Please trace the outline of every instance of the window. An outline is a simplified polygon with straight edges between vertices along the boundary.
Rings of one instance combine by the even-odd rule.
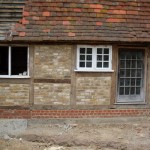
[[[89,46],[79,45],[77,49],[77,70],[80,71],[113,71],[111,70],[112,68],[112,47],[110,46]]]
[[[128,103],[133,102],[143,102],[144,100],[144,52],[143,50],[133,49],[135,50],[125,49],[120,49],[119,55],[118,74],[118,102],[124,102]]]
[[[25,77],[29,76],[28,65],[28,47],[24,47],[18,46],[19,47],[14,46],[10,47],[12,46],[0,46],[0,77]]]

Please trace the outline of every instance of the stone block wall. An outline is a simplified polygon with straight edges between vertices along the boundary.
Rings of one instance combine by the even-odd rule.
[[[34,102],[35,104],[52,105],[69,105],[70,103],[70,84],[58,83],[35,83],[34,86]]]
[[[35,69],[34,76],[36,78],[50,78],[55,79],[70,78],[71,74],[71,54],[72,46],[68,45],[53,45],[55,46],[49,45],[51,46],[35,46],[35,58],[34,71]]]
[[[0,83],[0,106],[7,106],[22,105],[28,105],[29,103],[29,85],[27,84],[18,84],[4,83]]]
[[[111,77],[77,77],[76,86],[76,97],[77,105],[109,105],[110,103],[111,81]]]
[[[71,80],[71,61],[72,46],[70,45],[48,45],[44,46],[43,45],[39,46],[35,46],[34,51],[35,51],[34,58],[34,78],[37,79],[42,79],[41,83],[37,81],[34,85],[34,104],[39,105],[68,105],[70,104],[70,100],[71,84],[66,82],[65,78],[66,79]],[[48,81],[47,83],[47,79],[51,79]]]

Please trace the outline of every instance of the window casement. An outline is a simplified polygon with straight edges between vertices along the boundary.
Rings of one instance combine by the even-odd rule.
[[[0,46],[0,78],[25,78],[29,77],[29,50],[27,46]]]
[[[77,48],[77,58],[76,71],[88,71],[103,72],[107,72],[112,71],[112,46],[98,46],[82,45],[78,45]]]

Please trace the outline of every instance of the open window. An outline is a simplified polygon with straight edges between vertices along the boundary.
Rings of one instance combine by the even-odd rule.
[[[28,65],[29,60],[28,57],[29,53],[28,51],[28,47],[18,46],[0,46],[0,77],[27,77],[29,76]]]

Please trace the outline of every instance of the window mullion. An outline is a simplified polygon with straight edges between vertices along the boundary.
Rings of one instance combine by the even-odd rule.
[[[27,53],[27,76],[29,76],[29,62],[30,64],[29,57],[29,48],[28,46]]]
[[[8,53],[9,57],[8,61],[9,61],[8,65],[9,71],[9,76],[11,76],[11,47],[9,45],[9,55]]]
[[[95,71],[96,67],[96,47],[93,48],[93,53],[92,58],[93,56],[92,61],[92,69],[94,69]]]

